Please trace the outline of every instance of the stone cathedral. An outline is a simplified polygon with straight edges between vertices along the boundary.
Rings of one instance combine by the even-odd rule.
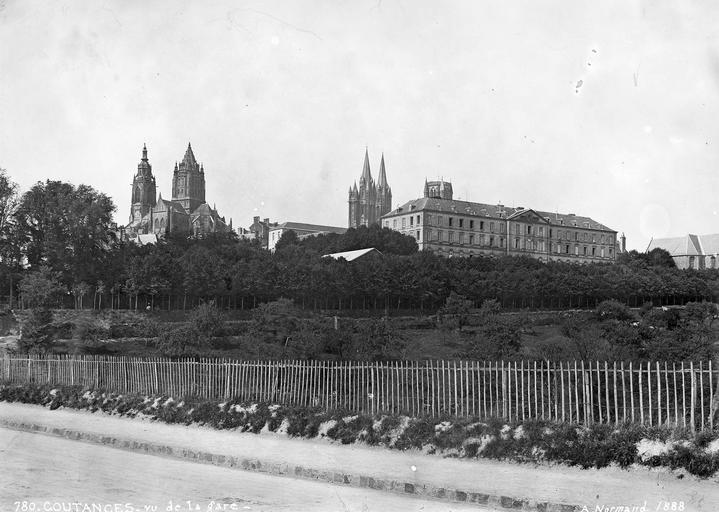
[[[384,155],[382,154],[377,182],[372,178],[369,161],[368,150],[366,149],[363,168],[358,187],[356,181],[349,191],[349,215],[348,228],[354,228],[379,224],[382,216],[391,210],[392,193],[387,181],[385,168]]]
[[[148,158],[146,146],[143,146],[142,157],[133,180],[130,221],[125,230],[128,235],[153,234],[160,236],[170,232],[186,233],[198,236],[213,232],[232,232],[232,220],[228,225],[215,208],[208,205],[205,199],[205,175],[203,165],[198,164],[189,142],[187,149],[181,162],[175,164],[172,182],[172,194],[170,200],[163,199],[161,194],[156,196],[156,184]]]

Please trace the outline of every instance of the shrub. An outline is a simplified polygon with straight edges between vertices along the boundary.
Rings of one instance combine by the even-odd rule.
[[[223,316],[216,306],[213,300],[208,302],[204,302],[194,308],[190,314],[189,319],[190,324],[200,336],[205,336],[209,338],[220,334],[224,326],[224,320]]]
[[[46,352],[50,350],[54,336],[54,330],[52,324],[52,320],[53,316],[51,310],[41,307],[31,308],[22,330],[22,334],[18,342],[18,349],[22,352],[28,353],[33,352]]]
[[[200,336],[194,328],[183,326],[172,330],[168,332],[164,332],[158,337],[157,344],[158,351],[163,355],[170,357],[190,357],[199,356],[206,353],[209,346],[209,338],[204,336]]]
[[[634,318],[630,309],[625,305],[615,300],[605,300],[598,305],[596,311],[596,316],[600,321],[609,320],[629,320]]]
[[[288,423],[287,434],[293,436],[316,437],[319,425],[331,419],[337,422],[328,432],[328,437],[345,444],[361,441],[397,449],[420,448],[437,448],[455,456],[474,457],[482,444],[481,457],[534,462],[551,461],[588,468],[601,468],[613,463],[625,468],[636,463],[651,466],[682,468],[695,475],[706,478],[719,472],[719,454],[707,451],[706,447],[717,437],[717,433],[707,432],[694,435],[686,430],[625,424],[617,426],[605,424],[582,426],[533,420],[511,425],[496,417],[481,422],[471,419],[408,418],[403,416],[383,416],[351,415],[345,411],[327,412],[315,407],[290,407],[270,406],[264,403],[246,404],[239,411],[232,400],[221,404],[212,400],[186,399],[183,408],[166,396],[148,397],[92,391],[78,386],[33,385],[0,387],[0,400],[39,404],[55,409],[61,406],[132,416],[141,413],[168,423],[202,424],[221,429],[238,429],[258,434],[265,426],[275,431],[284,420]],[[649,457],[638,457],[637,446],[642,439],[664,442],[667,447],[663,453]]]
[[[110,333],[108,328],[104,327],[98,320],[84,317],[77,317],[72,323],[72,337],[75,339],[85,341],[95,341],[108,338]]]

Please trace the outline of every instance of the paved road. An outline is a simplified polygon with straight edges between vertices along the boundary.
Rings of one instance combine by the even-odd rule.
[[[439,511],[486,510],[490,509],[423,500],[374,491],[283,477],[276,477],[250,472],[169,459],[37,434],[21,432],[0,428],[0,511],[20,512],[50,511],[65,512],[94,511],[99,504],[101,512],[164,511],[180,512],[259,511]]]

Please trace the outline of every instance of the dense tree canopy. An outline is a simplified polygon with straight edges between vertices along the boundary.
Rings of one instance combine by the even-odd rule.
[[[22,196],[14,216],[17,229],[17,242],[31,269],[45,264],[53,270],[62,272],[65,279],[83,282],[96,280],[99,270],[104,263],[111,240],[110,224],[115,207],[109,197],[85,185],[75,186],[68,183],[48,180],[44,183],[38,183]]]
[[[666,251],[656,249],[646,254],[632,252],[621,256],[616,264],[576,264],[561,262],[544,263],[532,258],[516,257],[444,258],[428,252],[418,252],[415,239],[379,226],[350,229],[343,235],[329,234],[299,239],[293,232],[285,235],[274,254],[262,249],[257,243],[238,239],[233,233],[213,234],[198,239],[174,234],[153,245],[140,246],[116,240],[110,224],[114,206],[108,197],[88,186],[52,181],[36,184],[18,200],[15,186],[4,172],[0,171],[0,239],[4,276],[32,272],[44,267],[59,276],[59,284],[71,293],[67,296],[78,308],[88,304],[112,307],[190,308],[206,299],[215,299],[219,308],[249,308],[284,297],[292,300],[299,309],[420,310],[435,313],[453,292],[462,296],[475,307],[494,298],[503,307],[571,308],[593,306],[610,298],[636,307],[647,301],[663,303],[680,303],[719,296],[719,272],[715,270],[678,270]],[[382,253],[381,257],[350,262],[321,257],[326,254],[375,246]]]

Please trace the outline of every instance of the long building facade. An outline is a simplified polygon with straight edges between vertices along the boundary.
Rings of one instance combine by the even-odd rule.
[[[210,207],[205,200],[205,175],[203,165],[199,165],[189,143],[181,163],[175,163],[172,182],[172,194],[170,200],[163,199],[162,194],[156,195],[156,182],[148,156],[147,147],[143,146],[141,161],[133,178],[131,206],[129,223],[125,228],[126,235],[131,238],[136,238],[140,235],[153,234],[160,236],[170,232],[176,232],[192,234],[197,236],[213,232],[232,232],[232,220],[227,224],[214,207]]]
[[[526,255],[546,261],[557,260],[580,262],[615,262],[617,249],[617,232],[590,218],[571,214],[552,213],[521,207],[507,207],[501,204],[493,205],[457,200],[453,200],[451,183],[443,181],[425,182],[424,196],[407,202],[381,217],[381,225],[401,232],[416,239],[420,250],[429,250],[445,256],[502,255]]]
[[[349,213],[348,228],[354,228],[379,224],[381,217],[391,210],[392,192],[387,181],[384,158],[382,153],[377,183],[372,177],[369,161],[368,150],[366,149],[363,168],[358,187],[356,181],[349,191],[348,204]]]

